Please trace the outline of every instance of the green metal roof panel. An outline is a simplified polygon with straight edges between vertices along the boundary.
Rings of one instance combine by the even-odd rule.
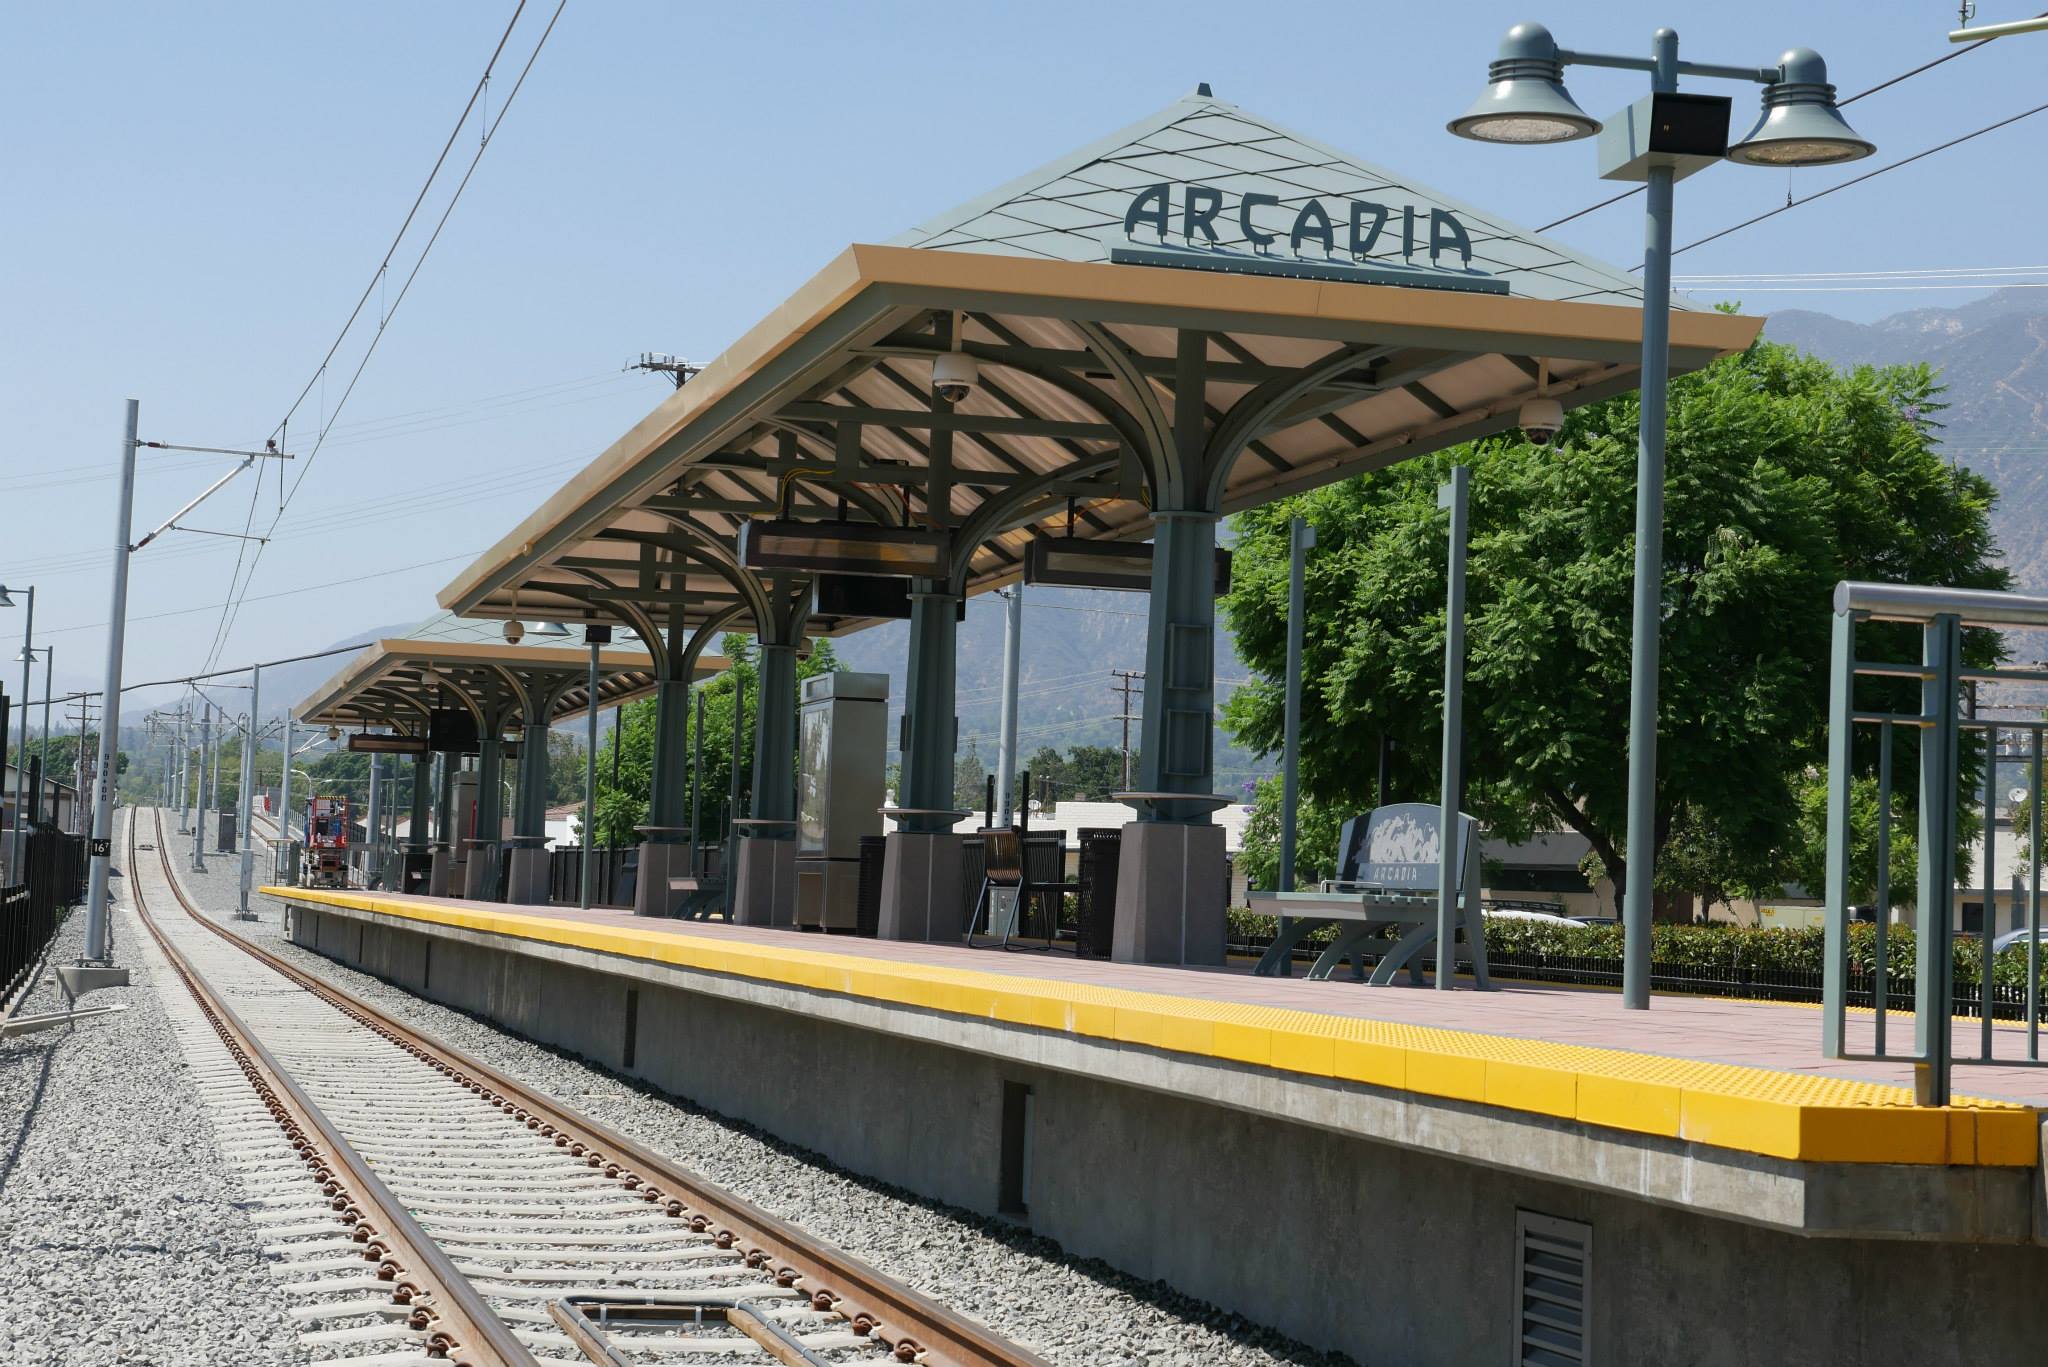
[[[1247,194],[1272,195],[1278,203],[1254,206],[1252,228],[1286,238],[1299,210],[1312,199],[1321,201],[1334,219],[1349,213],[1346,201],[1371,201],[1388,207],[1397,226],[1402,210],[1411,206],[1425,225],[1433,208],[1455,213],[1471,239],[1472,269],[1506,281],[1513,296],[1639,306],[1641,290],[1629,272],[1574,251],[1500,217],[1198,92],[1094,144],[1077,150],[894,239],[889,245],[1106,263],[1114,248],[1163,245],[1148,224],[1125,234],[1125,215],[1135,193],[1162,183],[1176,187],[1171,222],[1178,233],[1182,202],[1177,188],[1193,184],[1224,192],[1226,209],[1214,219],[1219,249],[1248,248],[1238,221],[1237,202]],[[1403,246],[1396,226],[1366,258],[1367,263],[1401,264]]]

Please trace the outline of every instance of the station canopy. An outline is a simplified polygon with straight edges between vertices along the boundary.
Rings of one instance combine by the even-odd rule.
[[[1523,401],[1547,394],[1569,407],[1636,387],[1642,294],[1631,275],[1214,98],[1206,89],[881,246],[853,245],[662,403],[441,592],[441,606],[470,616],[633,620],[674,630],[769,614],[778,582],[738,566],[737,532],[749,518],[882,525],[926,546],[942,531],[954,557],[951,588],[971,593],[1015,579],[1034,535],[1146,542],[1156,506],[1229,512],[1514,426]],[[1671,366],[1682,373],[1750,344],[1762,321],[1672,303]],[[1167,459],[1191,420],[1238,451],[1194,489]],[[956,349],[975,360],[979,381],[956,403],[934,392],[933,359]],[[819,609],[808,634],[835,635],[876,619]]]
[[[502,621],[467,619],[443,612],[427,619],[402,637],[369,642],[345,667],[292,710],[299,722],[316,726],[391,726],[405,733],[418,733],[434,708],[467,706],[480,714],[488,707],[510,724],[518,720],[517,703],[524,688],[553,696],[550,725],[582,718],[589,706],[589,650],[574,634],[545,621],[530,627],[518,645],[504,640]],[[607,709],[653,693],[657,679],[650,654],[636,639],[599,648],[598,706]],[[722,657],[704,656],[697,659],[695,678],[721,673],[729,663]]]

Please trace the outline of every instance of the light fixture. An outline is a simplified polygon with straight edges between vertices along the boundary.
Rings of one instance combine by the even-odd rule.
[[[1762,95],[1763,111],[1757,126],[1727,150],[1728,159],[1741,164],[1792,167],[1830,165],[1861,159],[1874,153],[1876,147],[1855,132],[1837,110],[1834,85],[1828,83],[1825,62],[1812,49],[1794,48],[1781,56],[1779,79],[1765,86]]]
[[[533,625],[533,634],[546,637],[566,637],[572,634],[569,627],[558,621],[543,621]]]
[[[11,608],[15,605],[7,589],[4,585],[0,585],[0,608]]]
[[[523,622],[518,619],[514,618],[505,620],[502,630],[504,640],[509,644],[516,645],[520,643],[525,634],[525,627]]]
[[[1449,122],[1448,131],[1465,138],[1489,142],[1535,144],[1569,141],[1597,134],[1603,125],[1579,107],[1562,84],[1563,61],[1551,32],[1541,24],[1525,23],[1512,27],[1502,41],[1497,57],[1489,66],[1489,86],[1465,114]]]
[[[37,649],[25,644],[15,658],[17,662],[28,664],[33,663],[37,655],[41,652]]]

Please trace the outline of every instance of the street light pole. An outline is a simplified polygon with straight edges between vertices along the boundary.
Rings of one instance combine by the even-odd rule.
[[[35,587],[31,584],[26,591],[22,662],[22,685],[19,700],[19,739],[15,769],[15,800],[9,837],[7,867],[11,881],[18,883],[26,881],[22,866],[26,849],[26,795],[28,700],[33,660],[32,640]],[[0,605],[7,601],[6,589],[0,586]],[[4,748],[4,735],[0,735],[0,748]]]
[[[1295,884],[1302,675],[1305,617],[1305,565],[1307,553],[1315,544],[1315,529],[1303,517],[1292,518],[1289,533],[1290,557],[1284,698],[1282,783],[1278,891],[1293,891]],[[1292,970],[1290,962],[1283,964],[1283,973]]]
[[[1770,67],[1721,66],[1680,61],[1675,30],[1657,29],[1649,58],[1566,51],[1541,24],[1524,23],[1509,30],[1489,71],[1489,87],[1466,113],[1448,123],[1449,132],[1479,141],[1542,145],[1598,135],[1602,178],[1644,182],[1647,189],[1640,375],[1641,379],[1623,907],[1623,1006],[1641,1010],[1649,1007],[1652,903],[1655,874],[1656,749],[1663,578],[1662,540],[1669,352],[1670,271],[1674,182],[1723,158],[1741,164],[1792,167],[1835,164],[1868,156],[1876,150],[1841,118],[1822,58],[1810,49],[1789,49]],[[1561,75],[1568,64],[1641,71],[1650,75],[1652,93],[1604,123],[1585,114],[1565,89]],[[1727,99],[1676,95],[1680,75],[1748,81],[1764,86],[1762,117],[1743,138],[1729,145]],[[1538,394],[1552,417],[1557,403]]]
[[[139,415],[139,400],[126,401],[109,624],[105,691],[103,696],[98,765],[94,778],[94,812],[91,831],[86,958],[96,961],[107,958],[107,899],[115,775],[117,765],[119,721]]]
[[[997,825],[1004,828],[1014,824],[1014,788],[1016,784],[1019,686],[1021,666],[1022,596],[1023,583],[1021,579],[1006,590],[999,590],[1006,602],[1001,708],[999,730]],[[1028,793],[1025,797],[1028,812]]]

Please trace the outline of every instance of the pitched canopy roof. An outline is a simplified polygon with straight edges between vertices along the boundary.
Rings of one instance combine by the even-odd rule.
[[[1017,577],[1028,540],[1044,532],[1131,541],[1149,540],[1153,506],[1241,508],[1514,426],[1521,402],[1544,392],[1569,407],[1635,387],[1641,323],[1640,297],[1628,275],[1200,93],[882,246],[853,246],[654,410],[441,592],[442,606],[471,616],[625,620],[669,634],[786,618],[802,582],[766,580],[738,566],[736,532],[747,519],[778,516],[953,529],[956,587],[972,593]],[[1681,373],[1752,342],[1762,320],[1680,309],[1672,314],[1672,370]],[[1199,415],[1204,441],[1237,443],[1191,489],[1173,452],[1176,415]],[[933,394],[932,358],[955,348],[979,361],[981,382],[957,405]],[[811,634],[839,634],[867,621],[812,616]]]
[[[1213,220],[1217,249],[1227,254],[1249,248],[1235,208],[1245,195],[1271,195],[1250,212],[1252,229],[1285,236],[1311,199],[1332,210],[1356,200],[1388,207],[1389,223],[1367,259],[1394,267],[1403,264],[1402,210],[1413,210],[1418,224],[1428,224],[1432,209],[1453,213],[1470,238],[1474,267],[1507,284],[1516,297],[1640,306],[1642,288],[1631,274],[1421,184],[1413,178],[1359,159],[1210,95],[1205,86],[1160,111],[892,239],[890,245],[1084,262],[1109,262],[1113,248],[1126,240],[1124,224],[1133,196],[1156,184],[1209,186],[1225,195],[1226,210]],[[1179,200],[1169,226],[1181,237]],[[1349,224],[1336,223],[1340,244]]]
[[[554,725],[583,716],[589,707],[589,648],[568,639],[530,631],[518,645],[503,640],[502,622],[465,619],[441,612],[429,618],[402,638],[384,639],[365,645],[337,674],[293,708],[293,716],[309,725],[390,725],[413,734],[425,725],[428,709],[442,705],[503,712],[506,726],[518,722],[518,689],[531,688],[554,697],[549,721]],[[649,653],[636,642],[599,649],[599,707],[621,705],[652,693],[657,679]],[[697,661],[695,678],[705,678],[725,670],[727,660],[707,655]]]

